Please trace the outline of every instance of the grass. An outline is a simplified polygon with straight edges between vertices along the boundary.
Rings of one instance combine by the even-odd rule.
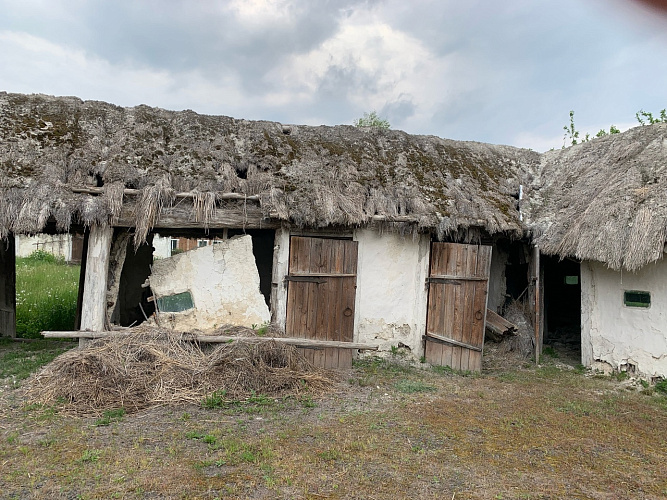
[[[118,422],[122,421],[125,414],[125,408],[119,408],[119,409],[104,411],[102,418],[96,420],[94,425],[99,427],[102,426],[107,426],[114,422]]]
[[[200,404],[103,415],[112,425],[95,425],[95,417],[76,416],[37,406],[28,410],[20,405],[21,390],[0,392],[0,457],[3,498],[34,496],[40,498],[453,498],[666,498],[667,478],[664,473],[664,451],[667,447],[667,397],[657,388],[649,395],[627,390],[614,377],[596,378],[550,365],[524,367],[472,376],[449,371],[413,368],[389,359],[369,358],[357,362],[348,376],[350,383],[341,382],[331,394],[316,395],[317,405],[310,394],[277,400],[257,393],[242,401],[226,401],[222,391],[210,408]],[[11,346],[0,343],[0,356]]]
[[[409,394],[412,393],[437,392],[437,387],[430,385],[418,380],[417,381],[413,380],[405,379],[399,381],[394,384],[394,388],[400,392]]]
[[[0,338],[0,379],[12,377],[16,382],[26,378],[40,367],[48,363],[72,346],[72,343],[39,341],[24,343]]]
[[[25,338],[39,338],[41,330],[73,330],[75,319],[80,266],[67,265],[62,259],[58,259],[52,255],[42,251],[38,251],[25,258],[16,258],[16,322],[17,336]]]

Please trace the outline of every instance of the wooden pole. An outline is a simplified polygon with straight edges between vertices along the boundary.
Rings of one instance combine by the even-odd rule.
[[[189,335],[185,334],[182,339],[206,343],[226,343],[236,341],[255,343],[270,341],[303,347],[312,348],[323,348],[330,347],[365,350],[378,350],[380,346],[373,344],[308,339],[302,338],[285,337],[237,336],[213,335]],[[135,335],[131,332],[86,331],[43,331],[42,334],[45,338],[75,338],[94,339],[101,338],[130,336]]]
[[[77,296],[77,301],[75,323],[75,329],[78,330],[81,328],[81,320],[83,300],[83,293],[85,285],[85,279],[89,234],[89,230],[85,230],[83,238],[81,261],[79,276],[79,280]]]
[[[541,352],[541,330],[540,326],[541,322],[541,298],[540,289],[541,285],[540,280],[540,252],[538,247],[536,244],[533,249],[534,273],[533,281],[534,285],[534,312],[535,310],[534,319],[535,317],[534,325],[535,363],[539,363]]]
[[[113,232],[113,228],[108,226],[102,227],[93,225],[90,229],[87,254],[83,295],[80,330],[100,331],[105,330],[107,281],[110,251]],[[79,345],[85,345],[85,339]]]

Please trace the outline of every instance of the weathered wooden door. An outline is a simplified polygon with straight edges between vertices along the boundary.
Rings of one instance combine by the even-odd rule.
[[[10,234],[6,240],[0,239],[0,336],[16,337],[16,321],[15,317],[16,305],[16,277],[15,254],[15,243],[14,236]]]
[[[286,277],[288,284],[286,331],[288,336],[318,340],[349,342],[353,339],[357,259],[357,242],[349,240],[293,236],[290,240],[290,250],[289,273]],[[326,348],[304,349],[304,353],[316,365],[331,368],[342,367],[351,367],[352,349]]]
[[[428,362],[435,365],[449,366],[455,370],[481,371],[488,288],[492,248],[491,246],[444,243],[433,243],[431,250],[427,321],[427,330],[425,338],[425,357]]]

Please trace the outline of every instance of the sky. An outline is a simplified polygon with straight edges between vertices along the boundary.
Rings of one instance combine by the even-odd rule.
[[[526,147],[539,151],[561,147],[570,109],[575,111],[575,125],[582,135],[615,125],[622,130],[638,125],[634,114],[641,109],[657,113],[667,106],[667,15],[635,0],[239,0],[219,1],[197,0],[0,0],[0,91],[68,95],[126,106],[143,104],[174,110],[191,109],[199,113],[312,125],[351,124],[364,113],[375,110],[395,128],[411,133]]]

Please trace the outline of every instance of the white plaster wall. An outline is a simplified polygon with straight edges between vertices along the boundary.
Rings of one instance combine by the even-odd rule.
[[[635,365],[637,372],[645,376],[667,376],[667,261],[663,260],[645,267],[637,273],[619,272],[607,269],[603,264],[592,262],[583,262],[581,267],[582,303],[582,363],[588,366],[594,366],[600,362],[607,363],[616,370],[628,363]],[[647,308],[636,308],[624,306],[623,295],[625,290],[636,290],[649,291],[651,295],[651,306]]]
[[[39,249],[66,260],[67,261],[71,260],[72,240],[70,234],[60,234],[54,235],[42,234],[38,234],[33,236],[15,235],[16,247],[16,257],[27,257],[34,252]]]
[[[152,245],[154,249],[153,254],[154,257],[163,258],[167,258],[171,257],[171,237],[164,237],[157,233],[155,233],[153,240]]]
[[[247,326],[260,325],[270,320],[270,313],[263,296],[259,290],[259,276],[252,250],[252,238],[248,234],[223,241],[218,244],[199,248],[164,259],[155,261],[150,279],[151,288],[158,297],[165,296],[191,291],[195,309],[179,313],[168,313],[162,314],[173,318],[173,327],[179,329],[210,329],[227,324]]]
[[[400,342],[408,346],[415,357],[421,357],[422,336],[425,331],[427,296],[425,281],[427,275],[430,243],[429,235],[421,235],[415,240],[410,236],[403,237],[393,233],[381,233],[370,229],[360,229],[355,231],[354,238],[358,242],[358,260],[355,314],[355,341],[379,344],[381,350],[388,350]]]

